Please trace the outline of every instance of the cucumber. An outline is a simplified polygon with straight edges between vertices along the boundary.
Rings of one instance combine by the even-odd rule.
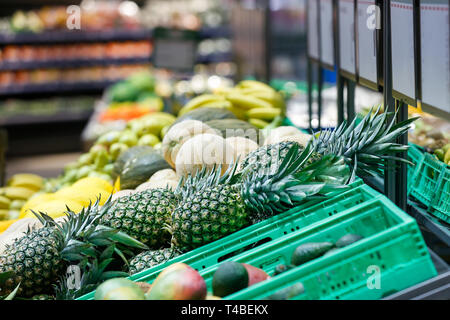
[[[266,300],[288,300],[293,298],[303,293],[304,292],[304,288],[303,284],[299,282],[286,288],[282,289],[267,297]]]
[[[355,234],[347,234],[342,237],[336,242],[336,247],[338,248],[342,248],[360,240],[364,238],[363,237],[359,235]]]
[[[316,242],[314,243],[306,243],[299,246],[295,250],[292,256],[291,263],[296,266],[298,266],[302,264],[317,258],[321,256],[326,252],[333,248],[334,244],[330,242]]]

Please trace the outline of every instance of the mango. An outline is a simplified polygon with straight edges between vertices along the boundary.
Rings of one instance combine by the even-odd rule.
[[[244,266],[248,273],[248,279],[249,277],[248,286],[250,286],[260,282],[267,280],[269,276],[264,270],[257,268],[248,264],[243,263],[242,265]]]
[[[206,285],[205,281],[197,271],[183,263],[177,263],[168,267],[160,273],[153,283],[151,289],[146,295],[146,300],[204,300],[207,295]]]

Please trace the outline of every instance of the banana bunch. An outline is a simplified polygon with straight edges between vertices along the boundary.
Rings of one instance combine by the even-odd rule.
[[[44,179],[38,175],[24,173],[20,174],[16,174],[7,181],[6,187],[0,188],[0,220],[8,220],[17,219],[21,209],[28,199],[32,197],[34,194],[42,189],[44,183]]]
[[[191,111],[201,107],[216,108],[223,108],[227,109],[235,114],[237,118],[247,121],[257,127],[262,129],[269,125],[276,117],[284,117],[286,107],[285,102],[281,94],[276,91],[267,84],[253,80],[244,80],[239,83],[233,88],[222,88],[218,89],[212,94],[203,94],[189,101],[179,112],[179,117]]]

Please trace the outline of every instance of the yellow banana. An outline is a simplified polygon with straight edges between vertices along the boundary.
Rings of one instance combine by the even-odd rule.
[[[209,103],[202,105],[202,107],[209,108],[224,108],[228,109],[232,107],[232,103],[230,101],[224,100],[222,101],[217,101]]]
[[[240,108],[233,105],[227,109],[232,112],[238,119],[243,120],[247,120],[246,111],[245,109]]]
[[[9,218],[9,210],[7,209],[0,209],[0,220],[8,220]]]
[[[269,123],[265,121],[260,119],[250,118],[248,121],[250,124],[260,129],[263,129],[270,124],[271,123]]]
[[[224,96],[231,92],[233,89],[234,88],[225,87],[222,87],[218,88],[213,91],[214,95],[220,95]]]
[[[272,108],[257,108],[247,111],[247,116],[250,118],[254,118],[264,120],[273,120],[273,119],[281,114],[281,110],[280,109]]]
[[[5,187],[0,189],[0,195],[4,196],[12,200],[26,200],[32,196],[35,192],[36,191],[27,188],[21,187]]]
[[[224,97],[220,95],[208,94],[203,94],[192,99],[180,110],[178,116],[181,116],[188,112],[198,108],[206,104],[218,101],[223,101]]]
[[[8,209],[10,205],[11,201],[11,200],[4,196],[0,196],[0,209]]]
[[[266,84],[262,82],[253,80],[244,80],[240,82],[239,82],[237,86],[239,88],[259,88],[269,90],[274,90],[273,88]]]
[[[145,119],[149,119],[154,118],[159,119],[163,119],[167,121],[175,122],[176,118],[174,115],[168,113],[162,112],[155,112],[147,115],[140,119],[138,120]]]
[[[232,94],[227,95],[227,99],[231,102],[236,106],[244,109],[261,108],[272,108],[272,105],[266,101],[256,98],[252,96],[235,93],[230,93]]]
[[[265,91],[261,90],[257,91],[255,91],[250,94],[251,95],[259,99],[269,102],[272,106],[276,108],[283,109],[285,106],[285,102],[282,96],[277,92],[276,91],[272,92]]]
[[[8,182],[8,186],[17,187],[23,187],[34,190],[35,191],[39,191],[43,186],[43,178],[37,175],[31,174],[15,174]]]

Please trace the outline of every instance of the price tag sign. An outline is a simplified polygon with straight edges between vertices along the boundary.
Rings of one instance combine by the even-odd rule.
[[[339,24],[339,42],[340,64],[340,72],[344,76],[353,80],[355,79],[356,71],[356,61],[355,54],[356,56],[355,39],[355,16],[354,12],[355,0],[339,0],[338,4]]]
[[[308,24],[307,32],[307,36],[308,54],[309,58],[315,60],[319,60],[320,56],[319,49],[319,23],[318,25],[319,18],[319,11],[318,5],[319,1],[315,0],[308,0],[307,5],[307,26]]]
[[[391,0],[391,26],[392,68],[393,94],[394,98],[401,100],[411,105],[416,106],[416,80],[414,40],[414,27],[413,0]]]
[[[160,28],[156,28],[153,35],[154,41],[154,45],[153,62],[155,67],[159,68],[163,68],[180,71],[189,71],[193,70],[196,61],[198,40],[198,33],[194,31]]]
[[[320,59],[323,66],[332,70],[334,70],[335,60],[334,32],[333,15],[333,0],[320,0]]]
[[[358,53],[358,66],[359,80],[360,84],[376,90],[378,90],[378,61],[377,52],[378,48],[377,39],[377,32],[378,22],[380,18],[378,15],[378,11],[375,0],[357,0],[357,33],[358,45],[357,49]]]
[[[450,115],[450,51],[449,0],[422,0],[420,7],[421,33],[421,73],[422,95],[422,108],[426,111],[442,116],[449,119]]]

